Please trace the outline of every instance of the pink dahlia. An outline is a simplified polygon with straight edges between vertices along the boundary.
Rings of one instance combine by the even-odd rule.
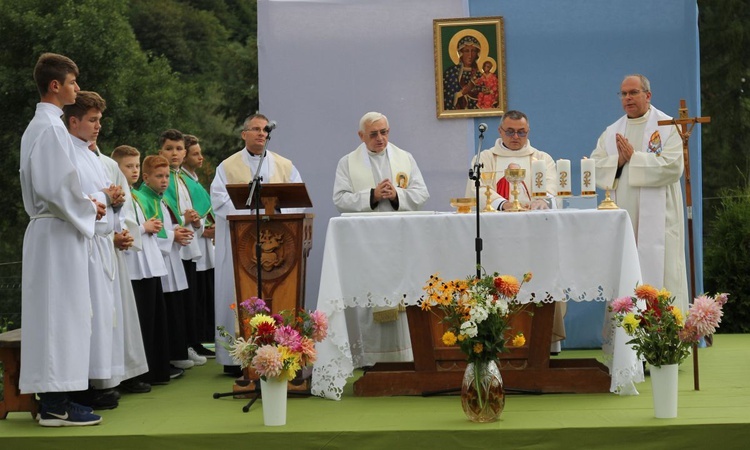
[[[634,304],[632,298],[628,296],[624,296],[616,299],[613,301],[611,307],[614,312],[620,314],[625,314],[633,311],[635,305]]]
[[[278,377],[281,373],[283,366],[282,356],[277,347],[270,345],[265,345],[258,348],[255,355],[252,360],[251,366],[258,374],[267,378],[271,378]]]
[[[328,328],[328,320],[326,314],[318,310],[316,310],[312,312],[311,311],[310,316],[313,322],[312,339],[317,342],[322,341],[327,336]]]
[[[300,352],[302,348],[301,341],[301,337],[298,331],[290,326],[283,326],[278,328],[277,328],[274,334],[274,340],[277,344],[287,346],[292,352]]]
[[[700,337],[714,333],[720,322],[723,312],[720,304],[712,298],[705,295],[696,298],[690,309],[686,323],[686,328],[695,328],[696,332]]]
[[[312,364],[317,360],[317,355],[314,342],[312,339],[303,337],[301,343],[302,365]]]

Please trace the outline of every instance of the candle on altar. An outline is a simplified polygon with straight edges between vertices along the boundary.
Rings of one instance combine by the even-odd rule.
[[[537,160],[532,160],[531,169],[532,175],[531,179],[532,189],[532,197],[547,197],[546,174],[546,162],[543,160]]]
[[[595,160],[584,157],[581,161],[581,196],[588,197],[596,196],[595,167]]]
[[[561,159],[557,161],[557,197],[568,197],[572,195],[571,188],[570,163],[570,160],[565,159]]]

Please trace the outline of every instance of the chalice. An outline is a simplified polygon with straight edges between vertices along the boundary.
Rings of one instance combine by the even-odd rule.
[[[520,192],[518,189],[518,183],[525,179],[525,169],[519,168],[512,169],[506,169],[504,173],[505,177],[508,181],[512,183],[512,189],[511,193],[513,196],[513,200],[510,208],[505,211],[513,212],[523,211],[525,210],[521,205],[518,199],[518,196]]]
[[[496,172],[482,172],[481,177],[482,181],[485,186],[486,207],[481,212],[494,212],[498,211],[491,205],[490,199],[492,195],[490,191],[491,187],[491,183],[494,181],[494,177]]]

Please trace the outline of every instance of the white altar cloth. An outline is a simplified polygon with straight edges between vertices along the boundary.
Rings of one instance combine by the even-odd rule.
[[[381,361],[411,361],[411,348],[405,314],[399,314],[399,321],[385,324],[372,323],[369,307],[396,305],[402,300],[408,305],[416,304],[430,275],[437,272],[444,279],[464,278],[476,272],[476,214],[435,213],[416,215],[399,214],[337,217],[330,220],[327,231],[317,307],[329,316],[329,334],[325,340],[317,344],[317,360],[313,368],[312,394],[339,400],[347,379],[353,375],[353,369]],[[514,275],[520,279],[525,272],[533,272],[533,279],[522,287],[518,297],[524,301],[607,301],[632,293],[641,276],[635,241],[630,220],[625,210],[548,210],[520,213],[480,214],[481,235],[483,240],[482,265],[487,271]],[[605,321],[603,348],[612,378],[611,391],[631,395],[638,394],[633,383],[643,381],[643,369],[623,330]]]

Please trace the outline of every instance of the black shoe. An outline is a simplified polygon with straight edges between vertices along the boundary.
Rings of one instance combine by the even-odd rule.
[[[71,401],[84,406],[92,408],[94,410],[107,410],[116,408],[119,404],[118,398],[119,400],[120,394],[114,389],[106,389],[102,390],[92,389],[85,391],[80,391],[71,393],[70,396]]]
[[[120,384],[120,389],[130,393],[136,393],[134,394],[143,393],[147,393],[151,391],[151,385],[147,383],[140,381],[136,379],[130,379],[125,381]]]
[[[191,346],[197,354],[206,358],[210,359],[214,359],[215,357],[215,352],[205,347],[201,344],[196,344]]]
[[[186,370],[182,369],[172,366],[170,366],[170,376],[169,374],[170,379],[174,379],[179,377],[183,375],[185,371]]]
[[[240,366],[229,365],[225,365],[223,369],[223,370],[225,374],[236,378],[242,376],[243,372]]]

